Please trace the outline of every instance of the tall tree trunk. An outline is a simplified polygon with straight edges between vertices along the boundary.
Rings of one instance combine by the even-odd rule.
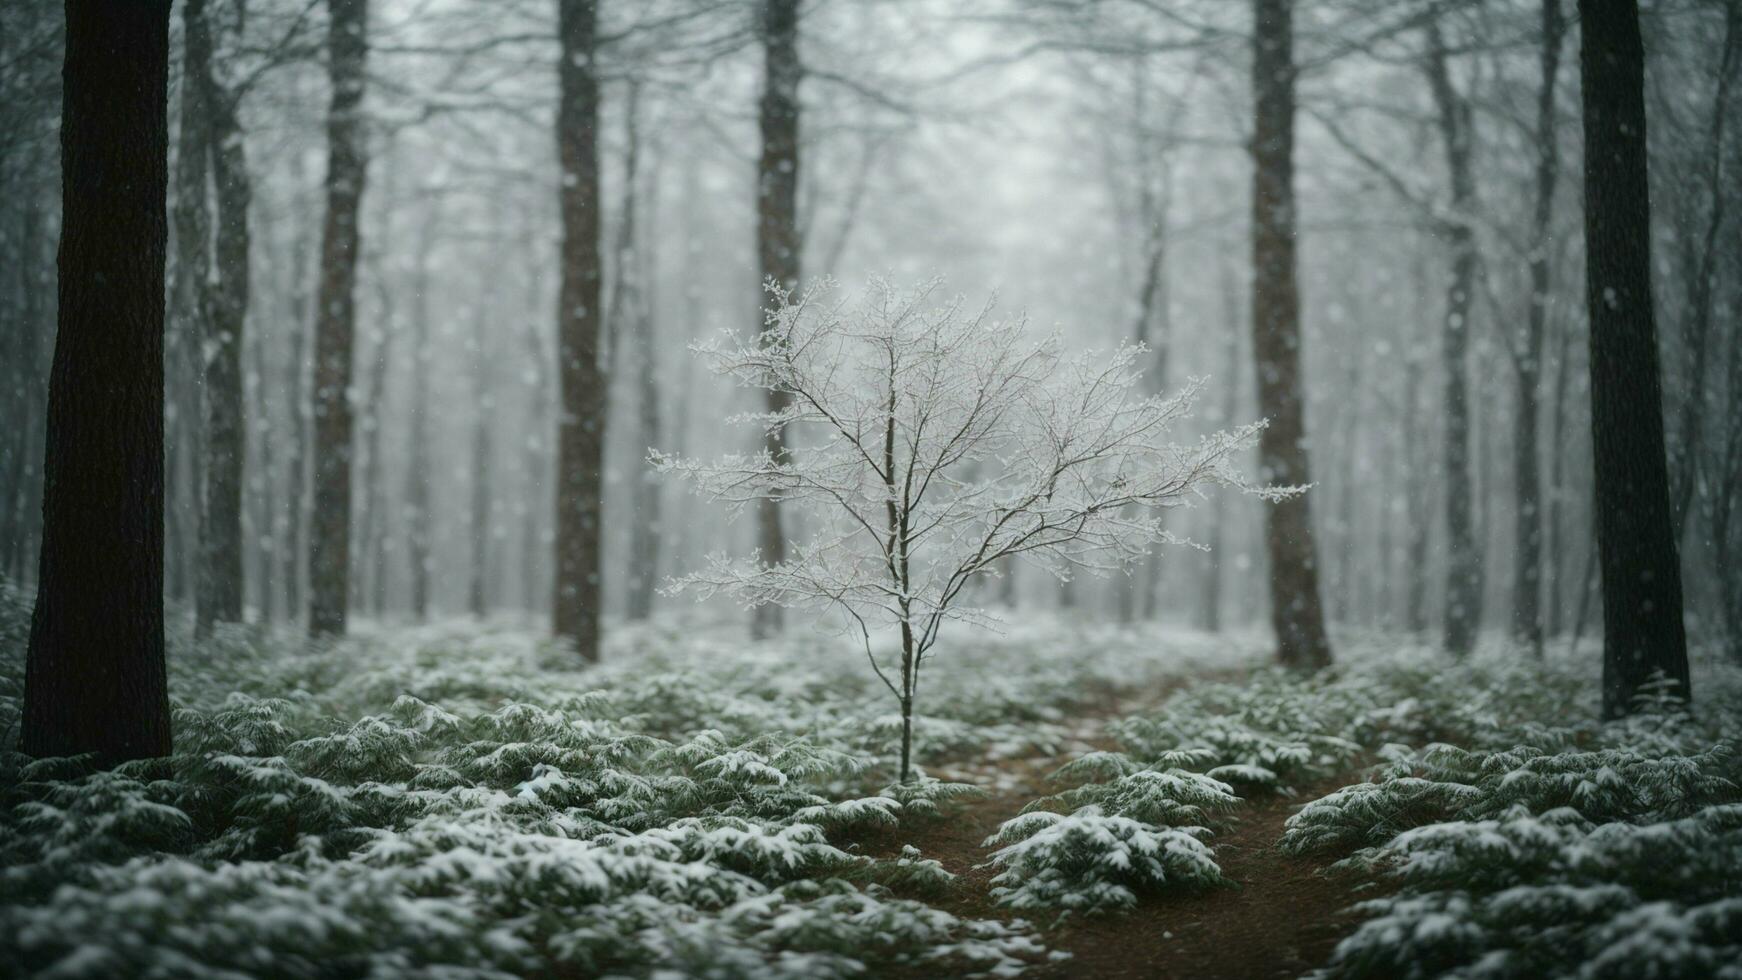
[[[1587,269],[1597,526],[1604,605],[1604,715],[1613,718],[1631,711],[1635,692],[1659,670],[1677,684],[1680,696],[1690,696],[1681,577],[1669,497],[1657,341],[1650,283],[1651,260],[1643,51],[1636,0],[1580,0],[1582,43],[1580,58],[1584,109]]]
[[[645,620],[651,615],[658,572],[658,559],[662,526],[661,486],[654,471],[639,460],[637,487],[633,495],[629,565],[632,586],[626,615],[632,620]],[[638,312],[634,351],[637,389],[637,450],[642,452],[659,444],[661,431],[661,411],[657,369],[658,336],[657,323],[644,297]]]
[[[253,537],[258,543],[253,575],[260,621],[265,623],[273,621],[276,592],[274,578],[277,553],[280,546],[277,522],[277,476],[273,434],[270,428],[267,395],[267,377],[264,338],[257,335],[252,345],[250,402],[254,413],[257,454],[254,478],[250,481],[252,494],[256,504],[256,518]]]
[[[408,562],[411,613],[420,623],[429,616],[432,525],[430,497],[430,426],[429,365],[431,354],[430,325],[431,258],[435,240],[434,231],[441,219],[439,208],[424,219],[414,265],[414,292],[412,318],[413,370],[410,414],[409,453],[406,490],[408,528]]]
[[[1337,455],[1341,457],[1342,469],[1335,522],[1337,545],[1335,584],[1331,597],[1333,622],[1350,623],[1353,618],[1358,564],[1356,560],[1355,500],[1357,487],[1363,483],[1359,469],[1361,456],[1359,452],[1360,420],[1365,410],[1364,389],[1362,385],[1363,351],[1361,345],[1352,345],[1356,348],[1345,355],[1347,372],[1342,383],[1342,409],[1337,428]]]
[[[1252,151],[1254,157],[1252,330],[1260,412],[1270,420],[1260,437],[1260,476],[1264,481],[1284,485],[1311,484],[1303,409],[1298,292],[1296,269],[1293,163],[1296,71],[1292,59],[1292,0],[1254,0],[1254,37],[1253,82],[1255,117]],[[1308,495],[1299,495],[1270,506],[1266,512],[1272,600],[1271,609],[1279,662],[1292,667],[1315,669],[1331,663],[1332,655],[1323,620],[1318,564]]]
[[[639,127],[639,85],[632,81],[628,88],[624,113],[624,146],[623,200],[618,225],[610,316],[611,364],[623,363],[618,351],[626,345],[634,362],[637,410],[634,448],[640,453],[657,442],[658,396],[654,375],[652,320],[649,311],[650,294],[644,281],[643,236],[639,221],[639,193],[642,144]],[[658,487],[649,468],[637,464],[633,478],[625,614],[628,620],[644,620],[650,616],[657,558]]]
[[[1550,570],[1545,576],[1549,594],[1546,630],[1549,636],[1560,636],[1565,630],[1566,570],[1569,566],[1563,529],[1568,491],[1566,477],[1569,449],[1568,445],[1567,402],[1572,372],[1573,324],[1564,318],[1557,340],[1558,349],[1550,413],[1552,432],[1549,484],[1549,501],[1546,555]]]
[[[797,47],[800,0],[764,0],[761,26],[766,68],[760,107],[761,152],[758,169],[758,215],[757,244],[761,279],[789,290],[799,288],[801,247],[797,218],[800,112],[798,93],[803,71]],[[771,565],[785,561],[786,545],[777,501],[768,497],[758,502],[757,517],[760,560]],[[755,607],[751,633],[763,639],[781,630],[782,607],[771,603]],[[791,401],[787,392],[768,390],[766,409],[773,414],[784,411]],[[778,458],[786,453],[783,434],[776,430],[767,437],[765,449]]]
[[[308,372],[307,346],[311,327],[308,316],[308,285],[307,262],[310,249],[307,219],[298,214],[290,261],[290,352],[284,380],[290,427],[286,487],[286,524],[283,548],[280,555],[287,614],[293,619],[302,616],[304,598],[303,589],[304,531],[309,481],[308,448],[310,438],[311,420],[305,382]],[[301,178],[300,155],[293,154],[292,173]],[[296,182],[299,190],[303,183],[299,178]]]
[[[362,492],[357,517],[357,559],[353,564],[350,593],[353,603],[372,612],[380,611],[369,602],[374,590],[372,572],[372,551],[384,526],[386,504],[385,481],[386,470],[383,462],[382,425],[386,406],[385,397],[388,369],[392,355],[395,327],[389,289],[382,283],[379,336],[369,361],[367,400],[364,406],[361,465],[356,482]]]
[[[1708,139],[1707,183],[1709,199],[1706,225],[1699,237],[1699,254],[1687,276],[1687,345],[1692,382],[1682,401],[1672,480],[1672,505],[1679,540],[1685,539],[1685,529],[1698,475],[1702,425],[1708,409],[1706,402],[1706,363],[1711,332],[1717,239],[1725,219],[1726,183],[1722,170],[1725,156],[1725,124],[1728,119],[1731,85],[1742,39],[1742,4],[1733,1],[1725,4],[1725,29]]]
[[[597,12],[594,0],[558,0],[560,55],[556,133],[562,177],[559,193],[563,232],[560,262],[561,280],[558,323],[558,383],[562,407],[558,427],[553,633],[570,642],[585,662],[599,659],[603,451],[607,417],[607,385],[600,366],[600,326],[599,173],[597,147],[598,81],[593,68]]]
[[[489,422],[494,410],[491,379],[492,369],[490,322],[485,310],[499,309],[500,303],[493,301],[478,306],[474,325],[473,402],[473,425],[470,473],[470,511],[469,515],[471,551],[468,590],[468,609],[473,616],[481,619],[488,611],[487,580],[489,576],[491,524],[489,479],[491,450]]]
[[[1447,289],[1442,330],[1444,405],[1443,481],[1446,489],[1447,573],[1444,645],[1454,656],[1466,656],[1473,648],[1481,619],[1482,585],[1481,555],[1472,510],[1473,499],[1480,491],[1471,477],[1471,424],[1468,394],[1468,350],[1477,258],[1473,227],[1474,183],[1471,167],[1472,115],[1468,102],[1457,92],[1451,78],[1446,47],[1436,20],[1428,22],[1429,49],[1425,67],[1436,106],[1451,188],[1452,216],[1444,229],[1451,258],[1451,274]]]
[[[205,453],[203,507],[200,523],[199,572],[196,593],[196,629],[206,630],[214,623],[242,621],[244,595],[243,530],[242,526],[246,460],[246,432],[242,361],[246,311],[248,303],[250,237],[248,215],[251,191],[234,94],[221,86],[213,75],[211,30],[204,0],[185,0],[184,16],[188,79],[202,93],[201,104],[210,121],[206,131],[218,204],[215,223],[218,282],[211,294],[205,349]]]
[[[17,581],[23,578],[29,483],[28,476],[33,473],[31,435],[37,426],[35,396],[38,334],[42,329],[39,297],[38,240],[41,235],[39,205],[34,198],[24,202],[15,270],[18,306],[15,320],[7,332],[9,342],[4,349],[7,374],[3,395],[7,417],[15,421],[3,432],[6,441],[4,496],[0,499],[0,572]]]
[[[341,635],[346,632],[352,507],[353,411],[349,400],[354,361],[356,267],[360,249],[360,205],[367,173],[366,134],[362,115],[367,47],[367,0],[328,0],[331,19],[328,43],[332,96],[327,123],[329,160],[326,184],[327,204],[322,244],[315,336],[314,431],[315,483],[309,548],[310,586],[309,632],[315,636]]]
[[[1231,425],[1238,411],[1240,335],[1237,289],[1231,259],[1231,250],[1223,249],[1218,266],[1218,275],[1222,304],[1222,318],[1226,331],[1225,339],[1226,372],[1220,380],[1224,400],[1218,425]],[[1209,546],[1211,562],[1206,578],[1201,615],[1201,626],[1208,632],[1219,632],[1222,628],[1221,612],[1224,581],[1229,564],[1224,559],[1223,553],[1227,537],[1224,526],[1227,507],[1222,494],[1216,494],[1212,500],[1212,508]]]
[[[549,431],[550,414],[548,410],[548,356],[540,327],[541,319],[536,315],[542,295],[538,254],[528,254],[524,264],[527,294],[524,338],[526,363],[531,381],[528,392],[526,430],[533,435],[522,441],[521,465],[527,488],[521,499],[521,586],[526,610],[533,611],[543,608],[540,573],[539,544],[543,526],[542,508],[537,505],[548,486],[548,454],[545,441],[537,435]],[[532,218],[528,216],[524,241],[533,242]]]
[[[63,220],[59,267],[58,333],[50,383],[45,460],[44,520],[37,593],[28,647],[20,748],[34,757],[94,753],[101,764],[169,754],[171,734],[164,653],[163,586],[163,354],[170,0],[67,0],[62,126]]]
[[[199,553],[203,512],[205,349],[210,331],[211,306],[210,117],[204,103],[209,87],[197,83],[192,66],[197,57],[209,60],[209,46],[199,5],[190,3],[183,6],[184,33],[188,36],[181,84],[173,217],[175,234],[173,300],[175,315],[169,344],[171,362],[168,494],[168,561],[173,595],[178,599],[193,598],[197,608],[205,588]]]
[[[1139,293],[1138,313],[1134,324],[1133,340],[1151,348],[1150,360],[1144,371],[1142,389],[1145,394],[1158,395],[1164,390],[1167,379],[1171,338],[1170,301],[1168,276],[1167,223],[1171,198],[1171,174],[1164,169],[1162,194],[1156,196],[1146,184],[1140,209],[1144,215],[1148,240],[1146,244],[1143,281]],[[1160,553],[1157,549],[1150,552],[1137,570],[1134,586],[1120,589],[1120,619],[1127,622],[1137,619],[1151,620],[1156,615],[1162,570]],[[1159,520],[1166,520],[1165,511],[1155,511],[1152,516]]]
[[[1516,403],[1514,415],[1514,449],[1516,566],[1514,579],[1513,632],[1536,656],[1542,657],[1544,636],[1541,610],[1543,526],[1539,442],[1541,377],[1547,307],[1551,298],[1551,260],[1549,252],[1553,202],[1559,166],[1558,137],[1556,130],[1556,86],[1564,26],[1560,0],[1542,0],[1541,28],[1542,38],[1540,86],[1538,94],[1536,196],[1531,244],[1530,271],[1531,292],[1524,340],[1516,368]]]

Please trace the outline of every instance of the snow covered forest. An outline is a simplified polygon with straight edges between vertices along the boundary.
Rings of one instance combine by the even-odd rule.
[[[1742,0],[6,0],[0,21],[0,977],[611,977],[1742,978]]]

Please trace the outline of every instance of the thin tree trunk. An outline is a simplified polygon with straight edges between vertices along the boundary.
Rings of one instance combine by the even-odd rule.
[[[379,337],[369,362],[367,401],[364,406],[363,447],[360,470],[356,481],[362,491],[357,517],[357,540],[360,544],[350,591],[354,603],[373,612],[380,611],[368,602],[374,591],[374,583],[370,575],[372,552],[385,519],[385,467],[383,463],[382,426],[386,406],[385,397],[388,368],[392,355],[395,327],[389,289],[382,283]]]
[[[1542,0],[1542,41],[1540,86],[1538,96],[1536,194],[1530,263],[1531,292],[1523,348],[1516,365],[1516,405],[1514,415],[1514,447],[1516,568],[1514,577],[1513,632],[1537,658],[1543,655],[1544,632],[1541,612],[1543,525],[1539,443],[1541,374],[1547,308],[1551,298],[1551,265],[1549,242],[1559,158],[1556,125],[1556,92],[1561,42],[1564,33],[1561,0]]]
[[[193,597],[198,608],[206,586],[201,557],[204,482],[203,446],[205,371],[204,349],[211,329],[210,263],[211,259],[210,176],[210,115],[204,103],[208,87],[197,83],[192,65],[196,58],[209,59],[209,47],[199,3],[183,5],[184,34],[188,34],[181,85],[173,215],[175,236],[173,300],[176,312],[173,335],[169,341],[176,373],[172,385],[170,447],[168,543],[173,593],[178,599]],[[203,630],[210,620],[202,623],[196,611],[196,624]]]
[[[1723,170],[1725,154],[1725,124],[1728,118],[1730,87],[1738,55],[1738,43],[1742,28],[1742,2],[1725,3],[1725,30],[1708,142],[1709,160],[1707,167],[1709,204],[1706,226],[1700,236],[1701,247],[1696,268],[1688,274],[1687,306],[1690,319],[1686,334],[1692,383],[1683,398],[1672,475],[1672,502],[1678,540],[1685,540],[1687,518],[1698,477],[1701,431],[1706,412],[1706,364],[1712,320],[1717,237],[1725,219],[1726,183]]]
[[[67,0],[62,126],[63,220],[59,267],[58,330],[48,405],[43,531],[37,593],[28,647],[20,749],[36,757],[94,753],[101,764],[168,755],[172,740],[164,655],[163,576],[164,289],[166,229],[169,0],[132,0],[126,3]]]
[[[272,622],[275,610],[275,593],[274,572],[278,550],[281,546],[277,533],[277,476],[273,434],[270,429],[267,396],[267,377],[264,338],[257,335],[252,345],[252,389],[251,402],[255,419],[254,427],[259,438],[254,440],[258,454],[252,486],[257,516],[253,538],[258,542],[254,576],[260,622]]]
[[[656,474],[644,461],[638,460],[637,489],[633,496],[629,569],[632,586],[627,613],[630,620],[645,620],[651,615],[657,579],[662,519],[661,487]],[[638,315],[635,352],[638,394],[637,439],[636,450],[643,452],[659,444],[661,433],[660,393],[657,373],[658,325],[644,299]]]
[[[527,487],[521,506],[521,586],[527,610],[542,609],[539,568],[540,536],[543,525],[541,509],[536,505],[544,496],[547,487],[548,455],[543,439],[533,434],[522,442],[521,464]],[[537,255],[529,254],[525,263],[527,293],[525,335],[527,365],[531,380],[527,403],[527,432],[536,434],[549,432],[548,391],[549,382],[547,352],[539,326],[542,321],[534,313],[539,309],[541,294]],[[530,242],[534,239],[529,218],[526,240]]]
[[[481,619],[488,611],[486,584],[489,572],[490,548],[490,501],[489,480],[491,451],[489,421],[494,408],[491,384],[492,364],[487,309],[497,308],[498,303],[479,304],[474,325],[473,402],[473,425],[470,474],[470,538],[471,550],[468,589],[468,609],[473,616]]]
[[[1468,395],[1468,346],[1477,257],[1472,224],[1475,188],[1471,169],[1472,115],[1468,102],[1456,91],[1450,76],[1447,50],[1436,20],[1428,23],[1429,48],[1426,69],[1435,104],[1450,177],[1452,217],[1444,231],[1451,258],[1451,273],[1446,296],[1442,333],[1444,404],[1443,480],[1446,489],[1447,571],[1444,646],[1454,656],[1465,656],[1473,649],[1481,617],[1482,591],[1481,557],[1472,510],[1473,499],[1480,491],[1471,478],[1471,422]]]
[[[243,518],[247,447],[242,357],[249,292],[250,238],[248,218],[251,190],[234,94],[221,87],[212,74],[210,25],[203,0],[185,0],[188,80],[204,94],[200,101],[211,122],[207,129],[218,205],[215,219],[217,283],[211,294],[205,350],[205,477],[200,532],[200,556],[196,608],[196,629],[208,629],[214,623],[241,622],[245,592]]]
[[[1237,291],[1231,260],[1231,251],[1223,248],[1218,269],[1222,302],[1222,319],[1225,325],[1226,372],[1220,380],[1224,398],[1219,425],[1231,425],[1238,410],[1238,387],[1240,347],[1239,338],[1240,330]],[[1202,627],[1209,632],[1220,632],[1222,628],[1221,610],[1226,561],[1222,558],[1226,536],[1223,526],[1226,514],[1224,495],[1218,494],[1212,498],[1212,508],[1209,546],[1211,560],[1206,579],[1201,616]]]
[[[287,612],[291,618],[300,618],[303,610],[303,560],[305,553],[304,531],[309,481],[308,448],[311,432],[311,419],[305,382],[309,370],[307,352],[310,324],[308,314],[308,275],[307,264],[310,247],[307,231],[310,223],[299,214],[290,257],[291,295],[290,352],[284,381],[290,426],[286,489],[286,527],[281,561]],[[301,177],[300,155],[293,155],[293,174]]]
[[[428,619],[430,603],[431,543],[430,464],[430,403],[429,388],[431,259],[435,241],[434,230],[441,221],[439,206],[424,219],[414,265],[414,291],[412,316],[413,370],[410,412],[409,455],[406,489],[408,531],[407,538],[411,613],[420,622]]]
[[[393,219],[398,200],[397,181],[399,164],[390,142],[379,154],[385,172],[376,198],[379,210],[378,243],[364,260],[366,278],[373,286],[377,305],[368,320],[374,324],[374,344],[370,354],[361,420],[361,443],[354,480],[359,493],[355,509],[355,542],[350,569],[349,599],[354,608],[378,614],[381,608],[372,600],[377,593],[378,547],[386,510],[385,467],[383,463],[383,421],[386,410],[386,387],[398,322],[394,293],[384,257],[395,247]]]
[[[356,266],[360,250],[361,199],[367,174],[367,149],[362,115],[367,47],[367,0],[327,0],[331,15],[328,58],[333,93],[327,123],[329,147],[326,218],[323,233],[315,346],[314,425],[315,488],[310,541],[310,634],[316,636],[342,635],[346,630],[352,517],[353,412],[349,400],[354,364]]]
[[[559,193],[563,231],[558,328],[558,383],[562,405],[558,426],[555,567],[553,631],[571,643],[584,662],[599,659],[603,449],[607,418],[607,384],[599,366],[600,319],[599,176],[597,147],[598,85],[593,63],[597,12],[594,0],[558,0],[560,55],[556,133],[562,177]]]
[[[1553,434],[1550,479],[1547,556],[1552,570],[1545,576],[1549,586],[1548,635],[1559,636],[1565,631],[1565,588],[1564,575],[1567,565],[1563,529],[1567,493],[1566,478],[1567,453],[1567,398],[1571,375],[1573,324],[1569,319],[1560,330],[1551,415]]]
[[[1677,695],[1690,696],[1681,578],[1668,489],[1657,340],[1650,284],[1651,260],[1643,49],[1635,0],[1580,0],[1582,36],[1581,65],[1585,136],[1587,299],[1590,315],[1591,382],[1598,540],[1604,597],[1604,714],[1611,718],[1630,712],[1637,690],[1660,671],[1678,685]]]
[[[37,265],[40,230],[39,206],[34,197],[24,202],[16,267],[18,304],[16,320],[10,329],[5,356],[9,376],[4,394],[8,417],[16,421],[3,432],[6,443],[4,497],[0,497],[0,546],[6,550],[0,557],[6,575],[16,581],[23,577],[27,498],[27,475],[31,473],[31,432],[36,428],[35,393],[36,339],[41,329]]]
[[[1293,163],[1296,72],[1292,57],[1292,0],[1254,0],[1253,90],[1255,96],[1253,226],[1253,314],[1254,354],[1260,411],[1270,422],[1260,435],[1260,479],[1285,486],[1311,484],[1303,408],[1298,293],[1296,269]],[[1330,664],[1333,655],[1324,625],[1309,495],[1299,495],[1272,505],[1266,512],[1272,598],[1271,609],[1279,660],[1287,666],[1314,669]]]
[[[799,154],[800,107],[798,92],[803,73],[797,46],[800,0],[764,0],[761,26],[765,60],[764,86],[760,103],[761,152],[758,169],[758,214],[757,245],[761,280],[793,292],[799,285],[801,248],[798,231],[797,198],[800,159]],[[759,559],[770,565],[785,561],[786,547],[778,501],[765,497],[757,504]],[[752,635],[763,639],[780,631],[782,624],[781,606],[767,602],[754,608]],[[771,389],[766,392],[766,411],[777,414],[787,409],[791,397],[785,392]],[[775,429],[767,436],[765,449],[778,459],[787,453],[782,432]]]

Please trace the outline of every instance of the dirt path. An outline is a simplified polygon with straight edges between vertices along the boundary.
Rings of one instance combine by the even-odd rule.
[[[1040,966],[1024,976],[1048,978],[1178,978],[1182,980],[1262,980],[1297,976],[1326,962],[1333,947],[1356,923],[1345,911],[1356,899],[1347,883],[1315,875],[1320,863],[1281,854],[1274,846],[1295,806],[1348,781],[1334,780],[1290,798],[1262,797],[1246,802],[1233,812],[1234,822],[1211,840],[1223,872],[1239,887],[1146,900],[1131,912],[1069,918],[1055,927],[1046,916],[1025,916],[1040,926],[1048,948],[1070,952],[1070,959]],[[995,869],[982,866],[990,853],[980,843],[1033,798],[1054,791],[1043,779],[1062,759],[1016,762],[1019,788],[970,802],[938,822],[860,842],[867,853],[892,854],[909,842],[959,876],[954,894],[939,904],[958,915],[1008,919],[1014,916],[993,903],[988,892]]]

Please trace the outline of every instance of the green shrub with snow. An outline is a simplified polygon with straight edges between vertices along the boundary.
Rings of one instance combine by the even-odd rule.
[[[1419,730],[1455,736],[1461,744],[1388,745],[1371,777],[1310,802],[1291,818],[1280,846],[1295,853],[1351,854],[1339,867],[1388,881],[1388,894],[1357,906],[1368,919],[1339,945],[1323,977],[1657,978],[1742,977],[1742,878],[1742,805],[1736,804],[1739,772],[1733,746],[1742,733],[1742,671],[1708,662],[1695,712],[1684,712],[1648,688],[1639,713],[1608,725],[1593,722],[1594,677],[1574,685],[1566,663],[1526,666],[1477,663],[1457,667],[1457,689],[1471,691],[1469,705],[1435,707],[1439,723]]]
[[[1134,907],[1140,896],[1182,889],[1199,889],[1227,883],[1203,839],[1210,832],[1204,827],[1159,827],[1133,818],[1104,813],[1099,806],[1087,805],[1068,815],[1035,810],[1005,822],[986,844],[1003,846],[991,855],[991,863],[1003,869],[993,880],[993,897],[1010,908],[1097,912]]]
[[[1566,807],[1591,820],[1645,821],[1685,816],[1737,789],[1720,771],[1731,752],[1723,743],[1700,752],[1662,754],[1625,747],[1552,751],[1525,744],[1506,750],[1472,751],[1438,743],[1403,755],[1382,769],[1374,781],[1346,786],[1306,805],[1290,820],[1281,845],[1293,853],[1330,852],[1380,844],[1409,829],[1447,821],[1483,820],[1518,807],[1531,814]]]
[[[922,733],[918,748],[940,775],[879,791],[891,777],[895,734],[840,650],[808,638],[753,648],[707,634],[645,628],[614,635],[608,665],[581,672],[527,632],[457,625],[374,632],[312,650],[290,635],[233,628],[197,645],[174,633],[170,657],[177,740],[175,756],[94,773],[79,760],[32,760],[0,750],[0,962],[11,972],[65,976],[511,976],[559,971],[622,976],[844,977],[901,965],[921,971],[1012,973],[1047,953],[1026,924],[964,918],[928,903],[958,886],[942,865],[911,848],[873,860],[835,843],[866,829],[937,816],[974,789],[951,760],[1024,753],[1078,739],[1084,703],[1190,672],[1218,651],[1203,642],[1172,657],[1115,635],[1039,623],[995,640],[962,637],[960,657],[989,680],[958,701],[940,699],[935,740]],[[21,702],[24,603],[0,610],[0,727],[15,726]],[[1051,657],[1063,644],[1105,647],[1104,659]]]
[[[1697,978],[1742,976],[1742,891],[1735,876],[1742,865],[1742,805],[1713,806],[1677,820],[1639,825],[1623,822],[1593,822],[1570,808],[1551,809],[1538,817],[1520,803],[1494,819],[1429,825],[1400,835],[1378,854],[1399,890],[1359,906],[1370,918],[1339,946],[1324,976],[1416,979],[1445,976],[1497,978]]]

